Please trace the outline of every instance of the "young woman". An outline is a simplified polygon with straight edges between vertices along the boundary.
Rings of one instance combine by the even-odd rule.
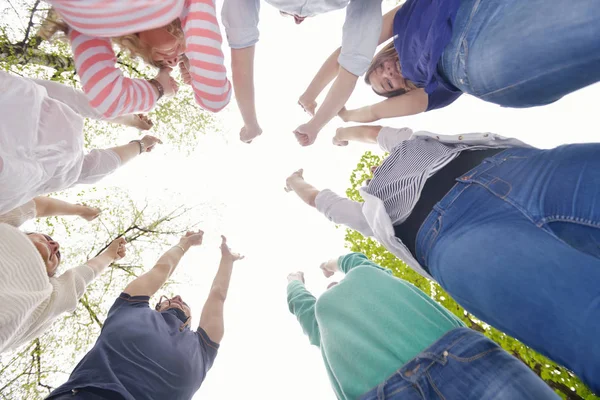
[[[377,54],[364,78],[377,94],[388,98],[384,101],[354,110],[341,109],[340,115],[344,121],[370,122],[385,118],[406,116],[444,107],[453,103],[463,92],[505,107],[533,107],[551,103],[570,93],[600,80],[600,9],[594,0],[572,2],[567,0],[535,1],[466,0],[428,1],[409,0],[384,16],[381,43],[393,36],[393,41]],[[329,58],[301,98],[299,103],[309,105],[309,111],[315,107],[314,100],[329,82],[331,74],[335,69],[335,61]]]
[[[489,133],[481,133],[450,136],[373,126],[360,126],[338,130],[335,142],[344,145],[350,140],[377,143],[391,154],[375,170],[372,179],[360,191],[364,203],[352,201],[327,190],[320,191],[304,181],[300,170],[287,179],[287,187],[333,222],[345,225],[379,241],[390,251],[424,276],[434,279],[460,304],[471,313],[573,371],[594,390],[600,391],[600,345],[596,339],[600,328],[600,287],[596,284],[600,279],[600,161],[600,144],[594,143],[561,146],[550,150],[532,148],[516,140]]]
[[[217,19],[214,0],[151,0],[142,2],[131,0],[109,2],[92,0],[74,2],[69,0],[50,0],[60,19],[66,22],[77,71],[90,104],[106,117],[112,117],[151,110],[162,95],[169,96],[177,92],[177,86],[169,75],[171,68],[179,64],[184,76],[194,90],[196,102],[206,110],[216,112],[225,107],[230,100],[231,88],[226,76],[221,47],[222,40]],[[133,55],[141,57],[146,63],[162,68],[157,76],[152,80],[126,78],[116,66],[116,59],[110,38]]]
[[[333,388],[338,399],[399,400],[443,399],[452,400],[543,400],[560,398],[532,370],[483,335],[468,328],[455,316],[408,282],[392,276],[391,271],[376,264],[360,253],[352,253],[322,264],[321,268],[325,276],[329,277],[340,271],[346,274],[342,282],[330,284],[326,293],[317,299],[305,288],[303,272],[292,273],[288,277],[287,295],[289,309],[295,316],[312,344],[319,347]]]
[[[99,118],[98,114],[89,105],[83,93],[55,82],[40,80],[32,80],[0,72],[0,158],[0,214],[8,212],[40,195],[66,189],[78,183],[95,183],[143,152],[151,151],[157,143],[162,143],[159,139],[149,135],[125,145],[106,149],[95,149],[85,155],[83,151],[83,117]],[[128,116],[122,116],[118,120],[128,119]]]
[[[106,269],[111,263],[125,256],[125,239],[121,238],[114,240],[101,254],[82,265],[68,270],[55,277],[61,258],[59,244],[47,235],[36,233],[25,234],[11,224],[18,225],[29,217],[35,216],[37,207],[37,216],[57,215],[60,213],[53,213],[51,208],[58,205],[50,199],[39,198],[25,209],[21,207],[20,214],[11,213],[0,216],[0,301],[7,306],[0,309],[0,353],[16,348],[34,339],[44,333],[61,314],[75,309],[79,300],[85,292],[88,285]]]

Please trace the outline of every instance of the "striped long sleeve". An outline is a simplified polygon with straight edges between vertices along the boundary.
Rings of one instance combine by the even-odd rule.
[[[124,0],[103,1],[97,0],[52,0],[51,2],[62,17],[72,28],[69,35],[77,70],[83,87],[91,106],[106,118],[115,118],[121,115],[150,111],[157,101],[157,96],[151,84],[143,79],[127,79],[116,66],[116,58],[110,38],[161,27],[166,25],[180,17],[185,37],[186,55],[190,62],[190,73],[196,101],[201,107],[209,111],[216,112],[223,108],[229,103],[231,95],[231,85],[227,78],[222,49],[222,38],[216,15],[215,0],[146,0],[142,1]]]

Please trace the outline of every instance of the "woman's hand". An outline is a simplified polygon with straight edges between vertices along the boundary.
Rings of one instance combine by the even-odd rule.
[[[293,173],[287,178],[286,179],[286,187],[283,189],[287,192],[289,192],[293,191],[292,185],[294,180],[303,180],[303,169],[299,169]]]
[[[337,146],[347,146],[349,142],[348,141],[343,139],[344,130],[347,128],[338,128],[332,140],[333,144]]]
[[[199,246],[202,244],[204,232],[201,230],[197,230],[199,231],[188,231],[180,240],[179,244],[183,246],[186,249],[193,246]]]
[[[338,261],[337,259],[333,259],[328,261],[321,264],[320,267],[325,277],[328,278],[332,276],[339,270],[338,267]]]
[[[251,143],[253,139],[254,139],[262,134],[262,130],[259,125],[255,125],[251,126],[245,125],[240,131],[240,140],[245,143]]]
[[[297,272],[288,274],[287,278],[288,282],[289,283],[293,281],[298,281],[304,283],[305,283],[304,274],[303,272],[299,271]]]
[[[159,82],[159,83],[163,88],[164,92],[163,97],[171,97],[175,95],[178,91],[179,87],[175,79],[170,76],[172,70],[170,67],[161,68],[157,75],[154,79]]]
[[[104,250],[103,254],[105,254],[111,258],[113,262],[122,259],[126,254],[126,246],[127,242],[124,237],[119,237],[111,242],[111,244]]]
[[[142,149],[143,147],[143,152],[151,152],[154,148],[156,144],[162,144],[163,142],[158,138],[150,135],[146,135],[141,139]]]
[[[78,208],[79,208],[78,215],[79,216],[87,221],[91,221],[97,218],[101,213],[101,209],[95,207],[91,207],[83,204],[77,204]]]
[[[298,142],[302,146],[308,146],[313,144],[320,130],[315,127],[309,121],[308,123],[301,125],[297,128],[293,132]]]
[[[152,120],[150,118],[143,114],[134,114],[132,117],[132,126],[138,129],[143,131],[148,130],[152,128],[153,124]]]
[[[222,257],[223,258],[229,260],[233,262],[244,259],[244,256],[239,254],[240,253],[231,252],[231,250],[227,244],[227,240],[225,236],[221,235],[222,241],[222,242],[220,246]]]
[[[303,94],[300,98],[298,102],[298,103],[303,109],[306,112],[312,117],[314,116],[316,111],[317,105],[317,103],[314,98],[309,98],[305,95]]]

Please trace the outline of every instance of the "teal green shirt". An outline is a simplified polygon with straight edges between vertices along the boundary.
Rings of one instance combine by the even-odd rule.
[[[457,317],[431,299],[423,292],[411,284],[392,275],[390,270],[381,267],[371,261],[364,254],[352,253],[338,258],[339,269],[347,275],[343,280],[323,294],[318,300],[298,281],[290,282],[287,289],[289,309],[295,315],[311,343],[320,348],[331,383],[339,399],[356,399],[386,379],[407,362],[435,342],[449,330],[465,326]]]

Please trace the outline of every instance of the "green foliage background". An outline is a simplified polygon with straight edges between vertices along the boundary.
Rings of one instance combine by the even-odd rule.
[[[463,320],[467,326],[484,334],[525,363],[564,399],[576,399],[599,400],[600,397],[596,396],[571,372],[532,350],[515,339],[478,320],[473,316],[469,314],[436,283],[425,278],[415,272],[376,241],[365,237],[356,231],[347,229],[345,238],[347,246],[351,251],[363,253],[375,262],[392,270],[394,275],[414,284],[438,302]],[[372,177],[370,167],[379,165],[383,160],[384,156],[379,156],[367,151],[361,158],[350,178],[350,187],[346,192],[348,198],[357,201],[363,201],[358,190],[363,185],[364,181]]]

